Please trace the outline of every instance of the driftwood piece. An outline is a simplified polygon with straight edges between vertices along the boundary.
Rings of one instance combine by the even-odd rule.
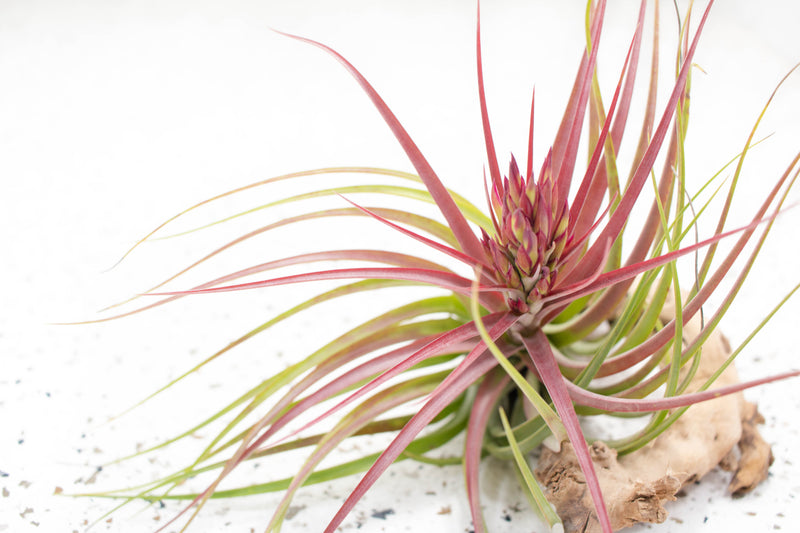
[[[645,447],[618,459],[616,452],[601,441],[594,442],[590,449],[614,530],[618,530],[642,522],[660,523],[667,519],[664,503],[675,499],[681,487],[699,479],[718,465],[735,472],[728,490],[734,495],[744,495],[767,477],[767,470],[773,459],[770,448],[757,431],[756,424],[764,422],[754,405],[746,402],[740,393],[693,405],[665,432]],[[566,533],[578,532],[592,533],[601,531],[587,486],[571,445],[564,443],[558,453],[544,448],[535,475],[546,488],[546,494],[563,521]],[[714,332],[704,345],[700,366],[688,390],[695,391],[731,354],[729,343],[720,333]],[[731,364],[715,383],[715,387],[739,382],[735,368]],[[684,328],[684,339],[692,340],[699,331],[699,322],[693,321]]]

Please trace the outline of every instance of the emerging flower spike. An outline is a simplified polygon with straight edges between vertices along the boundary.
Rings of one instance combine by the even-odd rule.
[[[332,197],[336,207],[301,213],[262,225],[219,248],[146,293],[165,298],[103,320],[130,315],[191,295],[254,289],[323,280],[342,280],[346,283],[290,308],[230,343],[147,399],[246,341],[319,304],[354,295],[417,286],[436,287],[437,295],[410,302],[366,321],[270,377],[182,435],[186,437],[226,416],[226,425],[193,463],[165,478],[134,489],[94,494],[114,498],[181,499],[191,502],[159,532],[191,510],[190,523],[209,498],[285,491],[266,530],[279,531],[294,494],[304,485],[363,472],[363,477],[324,529],[335,532],[358,501],[393,462],[408,458],[436,462],[425,455],[465,433],[463,463],[470,511],[476,533],[486,531],[481,512],[478,467],[484,454],[513,460],[528,496],[554,531],[561,527],[523,457],[551,437],[557,447],[568,441],[574,449],[595,509],[585,518],[606,533],[614,529],[577,414],[640,413],[650,417],[645,428],[611,442],[620,454],[638,450],[664,432],[688,406],[753,386],[798,375],[797,371],[707,391],[767,320],[695,391],[687,393],[703,348],[743,284],[800,171],[800,152],[793,157],[748,224],[731,229],[727,223],[728,207],[769,98],[737,158],[725,205],[712,235],[687,245],[685,241],[714,195],[704,196],[716,175],[695,194],[688,192],[682,142],[686,138],[691,65],[712,2],[708,3],[692,36],[687,13],[678,42],[675,80],[665,104],[657,108],[658,50],[658,9],[655,14],[650,86],[639,142],[624,184],[616,155],[621,148],[636,79],[647,3],[641,0],[635,32],[607,110],[602,100],[596,67],[606,1],[588,2],[587,40],[561,124],[537,175],[533,176],[533,102],[524,172],[512,156],[506,176],[501,174],[490,124],[481,57],[480,10],[476,35],[478,93],[488,169],[484,183],[489,215],[446,188],[404,127],[360,71],[333,49],[306,38],[283,34],[323,50],[346,68],[369,98],[405,152],[418,174],[366,167],[329,168],[287,174],[236,189],[186,209],[148,234],[134,249],[179,216],[225,196],[322,175],[330,179],[368,180],[281,198],[227,219],[312,198]],[[255,264],[183,291],[165,290],[166,283],[250,238],[300,222],[326,220],[333,217],[363,217],[428,246],[440,259],[424,259],[388,249],[325,249]],[[294,477],[221,491],[218,485],[245,461],[307,448],[311,449]],[[345,439],[392,431],[394,440],[383,449],[328,468],[318,465]],[[350,198],[363,193],[434,203],[444,223],[408,210],[361,205]],[[689,290],[682,290],[674,261],[693,253],[700,265]],[[630,216],[652,176],[655,196],[644,222]],[[190,477],[213,475],[200,493],[174,491]],[[710,297],[734,274],[733,283],[712,313],[707,312]],[[588,158],[583,175],[576,170],[579,144],[588,138]],[[280,268],[295,269],[282,276],[244,282],[239,280]],[[702,324],[694,338],[685,338],[684,327],[702,315]],[[344,260],[346,268],[313,269],[311,264]],[[474,279],[454,273],[452,261],[472,268]],[[731,239],[731,249],[715,259],[718,241]],[[676,311],[665,320],[661,312],[671,299]],[[634,244],[623,258],[623,243],[633,232]],[[665,158],[662,171],[654,168],[660,153]],[[173,439],[136,455],[148,453],[172,443]],[[393,183],[369,182],[375,176]]]
[[[496,181],[492,184],[492,205],[495,234],[490,237],[485,231],[482,236],[482,242],[488,262],[492,264],[498,276],[497,283],[512,289],[507,295],[506,299],[510,309],[519,314],[528,314],[534,317],[542,309],[544,296],[548,295],[557,276],[562,254],[571,236],[569,225],[569,215],[567,199],[554,197],[551,152],[544,162],[538,184],[533,175],[522,177],[516,162],[512,157],[508,175],[502,182]]]

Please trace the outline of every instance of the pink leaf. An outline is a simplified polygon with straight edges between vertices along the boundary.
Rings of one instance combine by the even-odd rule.
[[[394,268],[364,267],[358,268],[338,269],[303,273],[276,278],[220,287],[183,291],[173,291],[147,294],[154,296],[198,294],[207,294],[236,291],[315,281],[350,279],[389,279],[415,281],[434,285],[463,294],[470,294],[470,280],[448,272],[418,268]],[[481,286],[480,291],[505,291],[503,287],[491,287]]]
[[[596,510],[600,524],[604,533],[613,533],[612,527],[604,501],[600,486],[588,448],[563,377],[553,356],[548,339],[541,329],[537,329],[531,336],[523,336],[522,340],[525,347],[532,359],[540,379],[545,386],[564,425],[584,476]]]
[[[434,419],[437,414],[459,396],[468,387],[497,364],[492,356],[487,354],[482,357],[456,380],[451,387],[441,392],[437,395],[431,395],[429,399],[425,404],[400,432],[394,440],[386,448],[349,496],[324,531],[324,533],[334,533],[345,518],[364,494],[396,459],[416,436],[423,429]]]
[[[366,93],[385,121],[406,153],[429,192],[447,221],[464,252],[479,261],[483,256],[482,247],[463,215],[446,189],[428,162],[394,114],[371,85],[357,69],[342,56],[328,46],[313,40],[277,31],[277,33],[320,48],[335,58],[338,62],[344,66]]]
[[[483,74],[481,44],[480,19],[480,4],[478,1],[477,18],[476,47],[478,89],[484,137],[491,179],[494,185],[497,186],[501,183],[502,179],[500,172],[495,148],[489,120],[486,100]]]
[[[683,407],[710,400],[742,391],[750,388],[800,375],[800,371],[794,370],[759,379],[726,386],[711,390],[661,398],[645,399],[622,398],[593,393],[574,384],[565,379],[569,394],[576,404],[595,408],[610,412],[631,413],[652,412]]]
[[[598,241],[603,243],[608,239],[615,240],[624,226],[650,172],[665,137],[675,111],[678,101],[683,93],[685,84],[696,48],[710,9],[713,4],[713,0],[707,6],[681,68],[679,75],[659,124],[648,147],[619,203],[618,207],[601,233]],[[579,264],[570,274],[570,281],[586,275],[586,269]],[[585,257],[591,258],[602,254],[602,249],[595,244],[589,250]]]
[[[466,432],[464,459],[464,466],[469,506],[475,533],[484,533],[485,529],[480,506],[479,475],[479,469],[487,423],[505,387],[510,381],[510,377],[499,368],[484,379],[475,396]]]

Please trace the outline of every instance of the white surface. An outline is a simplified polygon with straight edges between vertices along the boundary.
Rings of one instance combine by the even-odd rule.
[[[93,326],[65,327],[47,323],[91,317],[93,311],[142,290],[247,225],[145,247],[113,271],[104,273],[131,243],[179,209],[224,190],[291,170],[354,164],[410,169],[410,165],[363,94],[339,66],[319,51],[270,33],[270,26],[321,40],[343,53],[371,80],[411,133],[447,184],[483,206],[480,179],[484,159],[474,78],[474,7],[471,2],[243,2],[57,2],[8,0],[0,4],[0,274],[0,472],[0,532],[77,532],[111,507],[108,501],[53,497],[56,486],[70,492],[141,482],[185,463],[197,446],[157,454],[154,461],[103,469],[92,486],[83,484],[100,464],[180,431],[286,360],[324,340],[326,332],[357,323],[358,309],[322,313],[291,323],[278,336],[253,342],[173,391],[120,420],[102,423],[304,293],[299,289],[198,298],[130,319]],[[769,3],[757,9],[744,0],[715,5],[696,60],[708,74],[695,71],[689,165],[702,180],[737,152],[773,85],[800,57],[794,2]],[[484,4],[484,46],[488,98],[499,154],[524,154],[529,90],[537,86],[537,154],[541,156],[552,138],[576,67],[582,36],[582,2],[507,1]],[[770,479],[747,498],[731,501],[724,493],[727,475],[715,472],[669,508],[671,515],[660,531],[795,531],[800,520],[800,461],[792,453],[800,444],[797,426],[800,398],[797,380],[748,393],[768,418],[763,430],[777,457]],[[369,531],[467,531],[471,525],[460,471],[399,464],[364,499],[344,526]],[[782,216],[749,284],[722,327],[736,343],[798,279],[797,211]],[[777,133],[748,164],[735,210],[736,221],[743,222],[800,145],[800,84],[795,76],[777,99],[762,131]],[[795,332],[799,308],[795,299],[740,359],[742,374],[757,377],[796,365]],[[486,517],[493,532],[541,530],[500,465],[484,464]],[[196,531],[260,531],[277,497],[255,497],[212,504],[197,522]],[[320,531],[356,479],[302,491],[295,502],[304,507],[286,524],[285,531]],[[612,2],[603,45],[603,81],[611,85],[631,34],[636,2]],[[147,510],[137,503],[96,526],[97,531],[149,531],[165,521],[177,507]],[[285,234],[217,262],[199,280],[304,243]],[[664,5],[663,49],[672,51],[674,16]],[[264,461],[249,479],[268,479],[276,466]],[[205,221],[234,209],[228,204],[204,212]],[[386,508],[395,511],[382,520],[371,515]]]

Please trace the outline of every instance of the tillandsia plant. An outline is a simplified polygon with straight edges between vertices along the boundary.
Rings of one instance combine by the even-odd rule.
[[[328,168],[283,175],[230,191],[181,212],[137,243],[144,242],[180,215],[222,197],[309,176],[348,175],[364,180],[358,185],[314,190],[250,209],[247,214],[311,198],[328,198],[336,204],[330,208],[298,214],[258,228],[216,250],[147,293],[163,298],[106,320],[153,308],[189,295],[256,289],[323,280],[351,280],[289,309],[230,343],[185,375],[292,316],[308,313],[318,304],[356,294],[397,287],[426,286],[436,290],[430,297],[410,302],[360,324],[247,391],[204,422],[145,454],[228,416],[226,424],[194,462],[159,481],[102,495],[126,499],[186,499],[190,523],[208,499],[284,490],[284,495],[266,529],[278,531],[296,491],[305,485],[366,472],[324,530],[334,532],[363,495],[396,460],[437,461],[425,455],[464,434],[462,463],[475,532],[485,531],[479,496],[479,462],[487,454],[512,460],[527,496],[553,530],[593,526],[607,533],[624,525],[612,519],[596,469],[597,448],[587,443],[579,415],[650,416],[645,426],[607,443],[619,454],[632,454],[665,433],[691,405],[735,393],[752,386],[797,375],[798,371],[710,389],[750,340],[715,361],[711,372],[699,373],[716,328],[742,286],[800,170],[800,153],[793,158],[747,226],[730,228],[727,217],[746,154],[754,143],[759,116],[739,155],[732,160],[733,176],[724,187],[717,173],[694,194],[687,189],[683,147],[688,128],[691,63],[712,4],[708,3],[692,36],[687,13],[678,42],[675,79],[665,105],[657,109],[658,17],[656,12],[648,97],[641,130],[629,170],[624,173],[616,160],[626,128],[643,37],[646,2],[641,2],[638,20],[613,96],[605,107],[596,69],[606,1],[587,3],[587,42],[558,132],[535,173],[533,148],[534,104],[530,109],[528,152],[522,167],[512,158],[502,174],[489,122],[481,55],[480,14],[477,33],[477,79],[488,170],[484,177],[488,214],[446,188],[392,111],[360,72],[333,49],[304,37],[287,36],[322,49],[345,67],[368,96],[405,151],[418,174],[364,167]],[[254,236],[309,220],[323,222],[333,217],[356,217],[390,227],[400,239],[413,238],[437,253],[438,260],[423,259],[388,249],[328,249],[287,257],[276,257],[184,291],[165,291],[162,286],[195,266]],[[543,444],[554,450],[573,449],[592,503],[577,526],[555,515],[525,456]],[[216,490],[245,460],[309,449],[295,476],[240,488]],[[390,444],[380,452],[323,469],[318,466],[341,443],[355,436],[395,432]],[[410,210],[362,206],[349,198],[363,192],[435,205],[445,224]],[[714,233],[702,240],[692,240],[697,222],[716,195],[726,196]],[[209,471],[216,477],[200,494],[173,492],[182,482]],[[675,260],[693,254],[698,260],[693,279],[679,279]],[[284,267],[297,268],[293,274],[246,282],[237,280]],[[649,214],[640,223],[631,212],[650,187]],[[310,265],[332,261],[350,262],[346,267],[317,269]],[[580,142],[589,146],[585,166],[578,165]],[[452,266],[461,264],[475,273],[471,278],[457,274]],[[732,241],[729,251],[715,255],[723,238]],[[712,312],[708,309],[712,294],[722,303]],[[397,183],[370,182],[370,176]]]

